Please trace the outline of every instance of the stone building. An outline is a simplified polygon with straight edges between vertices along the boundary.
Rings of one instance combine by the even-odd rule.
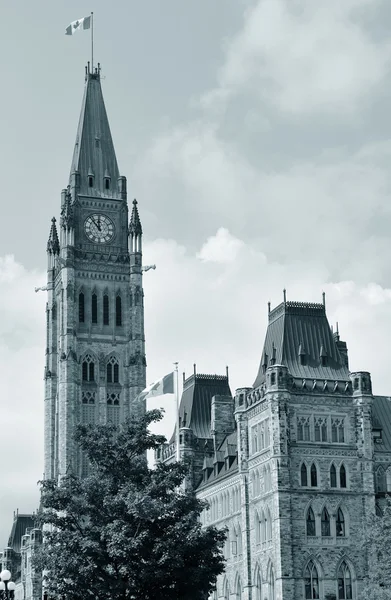
[[[228,528],[228,536],[224,551],[227,562],[226,572],[219,579],[213,600],[302,600],[306,599],[353,600],[357,599],[367,571],[367,560],[361,544],[361,536],[366,517],[381,509],[386,490],[391,491],[391,398],[373,396],[370,373],[349,371],[347,346],[331,328],[328,322],[324,303],[287,302],[284,292],[284,301],[269,313],[269,321],[259,369],[252,387],[239,389],[231,396],[227,377],[195,374],[185,381],[180,407],[180,455],[188,457],[192,465],[191,474],[186,484],[194,489],[198,497],[208,501],[210,507],[202,513],[202,524]],[[175,457],[175,435],[171,442],[157,451],[157,460],[171,462]]]

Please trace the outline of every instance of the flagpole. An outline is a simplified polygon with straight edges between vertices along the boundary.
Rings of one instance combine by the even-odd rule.
[[[178,366],[178,362],[174,362],[175,368],[175,390],[176,412],[176,459],[179,463],[180,458],[179,435],[179,389]]]
[[[93,60],[94,56],[93,51],[93,40],[94,42],[93,35],[93,12],[91,12],[91,65],[92,75],[93,73]]]

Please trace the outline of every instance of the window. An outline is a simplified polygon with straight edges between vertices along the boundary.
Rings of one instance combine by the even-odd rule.
[[[335,443],[344,443],[345,439],[344,430],[344,419],[342,418],[334,417],[331,419],[332,437],[332,442]]]
[[[227,580],[226,579],[223,588],[223,596],[224,600],[230,600],[230,592],[229,585]]]
[[[94,362],[92,357],[89,354],[84,357],[82,364],[82,380],[86,382],[91,382],[95,380],[94,375]]]
[[[106,368],[106,377],[107,383],[119,383],[119,363],[117,358],[115,357],[111,357],[108,362]]]
[[[320,442],[327,442],[327,419],[322,417],[315,417],[315,425],[314,429],[315,433],[315,441]]]
[[[116,326],[121,326],[122,324],[122,304],[121,297],[122,296],[118,295],[116,297]]]
[[[236,599],[238,600],[242,600],[242,588],[240,578],[239,576],[238,579],[236,587]]]
[[[317,487],[317,470],[315,465],[314,462],[311,466],[311,471],[310,469],[311,477],[311,487]]]
[[[312,600],[319,599],[319,586],[318,575],[316,567],[313,562],[309,562],[305,570],[304,576],[305,588],[305,600]]]
[[[107,294],[106,293],[103,297],[103,325],[109,325],[109,298]]]
[[[301,467],[301,474],[300,472],[301,480],[301,486],[306,487],[308,484],[307,468],[305,464],[303,463]]]
[[[84,293],[80,293],[79,296],[79,321],[80,323],[84,323],[85,319],[85,302]]]
[[[310,427],[309,418],[305,420],[304,427],[304,441],[310,441]]]
[[[262,585],[260,572],[258,568],[257,569],[257,570],[255,578],[255,588],[256,586],[255,600],[263,600],[262,595]]]
[[[339,537],[344,537],[345,535],[345,520],[344,515],[340,507],[337,512],[336,523],[336,536]]]
[[[336,488],[337,486],[337,482],[336,469],[334,465],[335,464],[332,464],[330,470],[330,485],[332,488]]]
[[[110,189],[110,179],[106,177],[105,180],[105,188],[106,190]]]
[[[107,422],[112,424],[118,426],[120,422],[120,410],[119,393],[112,393],[107,395]]]
[[[338,600],[352,600],[352,585],[350,569],[344,561],[340,567],[338,571]]]
[[[93,177],[91,176],[90,175],[88,179],[89,185],[89,187],[93,187]]]
[[[331,535],[330,528],[330,519],[329,514],[326,508],[324,508],[321,515],[321,533],[322,537],[328,537]]]
[[[310,507],[307,512],[306,525],[306,532],[307,536],[312,537],[316,536],[315,518],[314,513],[311,507]]]
[[[270,572],[270,600],[275,600],[275,580],[273,567],[271,565]]]
[[[266,533],[266,541],[271,541],[272,539],[272,523],[270,511],[268,508],[266,511],[265,521]]]
[[[258,427],[257,425],[252,428],[252,437],[253,449],[253,453],[259,452],[258,451]]]
[[[376,491],[377,493],[381,493],[386,492],[387,488],[386,481],[386,476],[383,467],[379,467],[376,472]]]
[[[91,310],[92,322],[93,324],[97,324],[98,320],[97,303],[97,297],[96,293],[93,293],[91,299]]]
[[[346,470],[343,464],[342,464],[340,468],[340,487],[342,488],[346,488],[347,486]]]

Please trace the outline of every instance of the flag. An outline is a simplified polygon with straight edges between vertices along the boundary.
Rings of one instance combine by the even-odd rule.
[[[68,35],[72,35],[77,31],[83,29],[90,29],[91,25],[91,14],[90,16],[84,17],[73,22],[66,28],[66,30],[65,34]]]
[[[167,394],[174,394],[174,372],[171,373],[156,381],[143,390],[140,394],[139,399],[145,399],[149,397],[162,395]]]

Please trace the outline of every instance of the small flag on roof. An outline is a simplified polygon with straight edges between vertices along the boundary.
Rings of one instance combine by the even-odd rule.
[[[174,372],[171,373],[156,381],[150,385],[141,392],[139,396],[140,399],[145,399],[149,397],[162,395],[167,394],[174,394]]]
[[[66,30],[65,34],[68,35],[73,35],[76,31],[90,29],[91,25],[91,14],[90,16],[84,17],[73,22],[66,28]]]

